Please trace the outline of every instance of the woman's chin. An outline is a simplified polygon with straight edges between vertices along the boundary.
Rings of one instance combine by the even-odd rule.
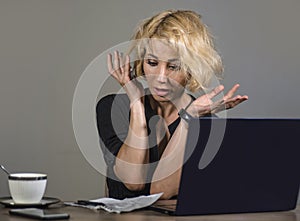
[[[155,94],[152,94],[152,96],[156,101],[161,102],[170,101],[170,97],[168,96],[163,96]]]

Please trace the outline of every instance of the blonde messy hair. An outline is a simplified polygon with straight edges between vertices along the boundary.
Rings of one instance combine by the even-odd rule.
[[[181,64],[181,68],[186,74],[188,81],[187,88],[193,92],[199,89],[203,89],[207,87],[213,75],[223,73],[223,68],[221,58],[215,49],[212,36],[209,32],[207,27],[201,20],[201,15],[189,10],[167,10],[143,21],[137,28],[131,40],[136,40],[133,47],[137,54],[138,58],[134,65],[137,77],[143,75],[143,60],[149,39],[157,39],[167,41],[169,45],[177,51],[179,55]]]

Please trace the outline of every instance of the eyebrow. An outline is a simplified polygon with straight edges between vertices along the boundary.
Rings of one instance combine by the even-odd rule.
[[[158,60],[160,60],[158,57],[152,54],[146,54],[146,56],[144,57],[150,56]],[[169,59],[166,61],[170,62],[179,61],[179,59],[177,58],[171,58],[173,59]]]

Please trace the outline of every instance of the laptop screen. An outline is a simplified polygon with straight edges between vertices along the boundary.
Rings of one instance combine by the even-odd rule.
[[[180,187],[177,202],[176,215],[182,215],[257,212],[290,210],[295,208],[299,189],[300,178],[299,174],[300,170],[300,146],[299,142],[300,128],[300,120],[296,119],[230,119],[204,118],[199,121],[192,122],[190,126],[186,145],[185,162],[183,166]]]

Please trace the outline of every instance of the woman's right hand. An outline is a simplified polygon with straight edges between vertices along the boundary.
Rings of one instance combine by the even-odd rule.
[[[141,83],[136,79],[132,79],[130,78],[131,70],[130,63],[130,59],[129,55],[125,55],[125,62],[121,55],[118,51],[114,51],[114,61],[112,61],[112,54],[109,53],[107,56],[107,64],[109,72],[119,83],[124,89],[126,92],[130,100],[131,105],[132,104],[136,101],[141,100],[144,95],[144,89]]]

